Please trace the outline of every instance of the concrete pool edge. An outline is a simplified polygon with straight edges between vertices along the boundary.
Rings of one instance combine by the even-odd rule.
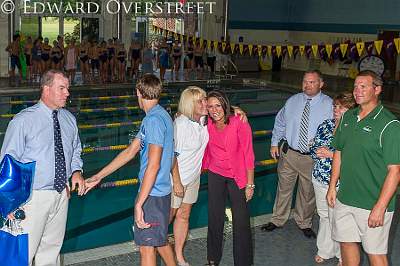
[[[103,90],[124,89],[133,89],[135,83],[131,81],[130,82],[120,83],[109,83],[101,84],[103,83],[85,84],[78,84],[70,85],[70,91],[99,91]],[[17,86],[5,86],[0,89],[0,96],[16,96],[23,95],[27,93],[40,93],[40,84],[38,83],[28,84],[30,83],[23,83]],[[171,81],[164,81],[163,84],[165,86],[172,86],[175,84],[185,84],[189,85],[208,84],[215,82],[221,83],[228,82],[237,83],[241,84],[243,79],[239,77],[234,79],[222,79],[216,78],[200,80],[193,80]]]
[[[62,265],[69,265],[103,259],[109,257],[122,255],[138,251],[138,247],[131,241],[123,243],[81,251],[75,252],[66,253],[61,255],[62,259]],[[207,227],[202,227],[190,230],[188,238],[188,241],[196,239],[207,238]],[[251,224],[252,228],[259,226],[266,223],[270,220],[272,214],[266,214],[258,216],[251,217]]]

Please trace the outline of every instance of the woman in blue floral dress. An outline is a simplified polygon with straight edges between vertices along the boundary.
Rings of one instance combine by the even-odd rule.
[[[312,180],[314,188],[318,215],[320,218],[317,240],[317,245],[318,251],[314,261],[317,263],[322,263],[326,260],[335,257],[339,259],[338,265],[341,265],[339,243],[335,241],[331,238],[331,213],[332,209],[328,206],[326,199],[326,195],[330,180],[333,154],[334,150],[331,144],[333,139],[334,133],[342,115],[349,109],[353,108],[355,106],[355,102],[352,93],[344,93],[336,96],[333,102],[334,118],[326,120],[319,125],[313,144],[310,150],[314,163],[312,175]]]

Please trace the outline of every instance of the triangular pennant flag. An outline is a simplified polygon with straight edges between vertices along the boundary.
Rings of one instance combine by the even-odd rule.
[[[374,42],[375,48],[377,52],[378,55],[380,55],[382,50],[383,42],[383,40],[377,40],[375,41]]]
[[[261,45],[257,45],[257,49],[259,57],[263,56],[262,55],[262,46]]]
[[[287,49],[289,57],[292,57],[293,53],[293,46],[289,45],[288,44]]]
[[[285,55],[286,55],[288,51],[287,50],[287,46],[282,46],[282,56],[285,57]]]
[[[252,55],[253,45],[251,44],[248,45],[249,53],[251,55]]]
[[[218,47],[218,41],[216,40],[214,40],[214,48],[217,49]]]
[[[178,38],[178,34],[176,33],[174,33],[174,39],[177,40]]]
[[[305,51],[305,45],[300,45],[299,47],[300,55],[303,56]]]
[[[305,54],[308,59],[311,57],[312,51],[311,46],[310,45],[306,45],[305,48]]]
[[[282,48],[281,46],[276,46],[276,52],[278,57],[280,57],[281,56]]]
[[[359,56],[361,56],[365,46],[365,43],[363,42],[357,42],[356,45],[357,51]]]
[[[226,44],[226,42],[222,42],[222,51],[225,52]]]
[[[326,44],[325,46],[327,54],[328,54],[328,58],[330,58],[332,53],[333,48],[332,44]]]
[[[231,42],[230,45],[232,55],[235,51],[235,43]]]
[[[365,49],[369,57],[370,56],[371,56],[374,49],[374,43],[371,41],[367,42],[365,42]]]
[[[207,40],[207,48],[210,49],[211,49],[211,40]]]
[[[244,49],[243,44],[239,44],[239,50],[241,55],[243,55],[243,47]]]
[[[347,56],[346,55],[347,50],[348,46],[348,43],[341,43],[340,46],[340,50],[342,54],[343,57]]]
[[[350,43],[349,46],[349,55],[352,60],[357,60],[359,59],[358,50],[357,52],[357,47],[356,43]]]
[[[315,58],[317,58],[318,49],[318,45],[315,44],[311,46],[314,57]]]
[[[400,52],[400,38],[395,38],[393,41],[394,42],[398,55]]]
[[[385,47],[385,51],[387,56],[389,57],[393,57],[394,56],[394,52],[396,44],[395,43],[395,39],[391,40],[384,40],[384,44],[383,47]]]
[[[272,52],[272,47],[273,46],[269,45],[267,47],[267,52],[268,56],[271,56]]]

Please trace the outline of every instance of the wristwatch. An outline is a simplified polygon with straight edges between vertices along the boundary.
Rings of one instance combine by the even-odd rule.
[[[255,184],[246,184],[246,188],[249,189],[255,189]]]

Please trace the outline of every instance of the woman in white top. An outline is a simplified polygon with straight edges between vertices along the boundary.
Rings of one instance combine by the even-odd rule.
[[[173,187],[173,194],[171,198],[171,220],[175,217],[173,228],[175,241],[175,250],[178,266],[186,266],[190,265],[185,261],[183,254],[183,248],[187,235],[189,227],[189,218],[192,205],[197,201],[200,182],[201,166],[204,152],[208,142],[208,133],[206,125],[204,125],[205,116],[207,115],[207,107],[206,92],[200,88],[194,86],[190,86],[182,92],[178,107],[179,116],[174,120],[174,129],[175,161],[172,171]]]
[[[201,88],[194,86],[189,86],[182,92],[178,106],[178,115],[174,122],[174,132],[175,158],[172,172],[173,194],[171,197],[171,221],[175,218],[173,228],[175,243],[175,252],[178,266],[190,266],[185,260],[183,254],[183,248],[188,233],[190,212],[193,204],[197,201],[200,183],[202,160],[209,137],[207,127],[205,123],[208,114],[206,92]],[[239,115],[243,121],[247,121],[245,114],[240,108],[234,107],[234,111],[235,115]]]

